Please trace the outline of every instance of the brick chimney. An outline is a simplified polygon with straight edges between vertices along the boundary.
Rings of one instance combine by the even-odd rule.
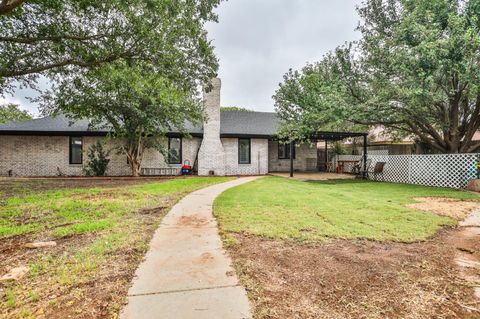
[[[211,80],[212,89],[208,92],[204,91],[204,101],[206,117],[203,127],[203,138],[198,155],[198,174],[202,176],[214,175],[221,176],[225,175],[225,156],[223,146],[220,139],[220,101],[221,81],[218,77]]]

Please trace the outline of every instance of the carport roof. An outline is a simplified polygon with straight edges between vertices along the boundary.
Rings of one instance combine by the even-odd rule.
[[[319,131],[311,136],[312,139],[321,140],[342,140],[346,138],[355,137],[361,137],[366,136],[369,134],[365,132],[343,132],[323,131]]]

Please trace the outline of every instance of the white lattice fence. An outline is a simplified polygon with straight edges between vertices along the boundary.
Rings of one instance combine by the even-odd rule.
[[[382,180],[393,182],[405,183],[409,183],[409,168],[411,155],[367,155],[370,162],[369,173],[370,171],[370,178],[377,162],[385,162],[383,176],[381,176]]]
[[[470,179],[476,178],[477,171],[476,167],[477,163],[480,159],[480,154],[437,154],[433,155],[369,155],[368,158],[372,160],[370,167],[372,171],[377,162],[385,162],[383,178],[387,181],[439,187],[460,188],[464,188]]]
[[[389,155],[389,150],[387,149],[382,149],[378,150],[368,150],[368,152],[367,153],[371,155]],[[362,153],[363,155],[363,152]]]

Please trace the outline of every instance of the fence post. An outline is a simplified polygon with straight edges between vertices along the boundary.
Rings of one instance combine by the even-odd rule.
[[[290,177],[292,178],[294,175],[294,161],[293,157],[294,149],[294,143],[295,142],[291,141],[289,146],[290,150]]]
[[[408,157],[408,183],[411,184],[412,184],[412,162],[413,156],[411,153]]]
[[[364,139],[363,152],[363,175],[362,177],[364,180],[367,179],[367,175],[368,173],[366,172],[367,168],[367,155],[368,149],[367,151],[368,144],[367,146],[368,141],[367,139],[367,135],[364,135],[363,141]]]

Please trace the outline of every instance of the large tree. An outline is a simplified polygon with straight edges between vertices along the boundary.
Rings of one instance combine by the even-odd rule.
[[[149,62],[167,70],[173,76],[204,81],[212,75],[212,65],[216,64],[210,45],[205,36],[203,25],[205,21],[216,20],[216,16],[212,11],[221,0],[108,0],[104,1],[92,0],[30,0],[26,1],[0,0],[0,94],[13,93],[19,85],[35,87],[39,76],[46,76],[51,81],[68,81],[70,75],[91,68],[126,59]]]
[[[444,153],[469,152],[475,151],[479,146],[472,143],[472,137],[480,126],[480,0],[368,0],[358,10],[362,20],[358,28],[363,35],[358,42],[344,46],[327,55],[321,62],[306,67],[300,72],[289,72],[275,95],[276,106],[287,128],[293,128],[295,121],[301,123],[300,136],[307,134],[309,129],[341,123],[357,123],[369,125],[382,125],[394,133],[415,136],[432,148]]]
[[[24,121],[32,119],[32,118],[31,114],[24,110],[20,109],[19,105],[11,103],[7,103],[5,104],[0,104],[0,124],[9,122],[14,121]]]
[[[90,119],[92,128],[106,128],[111,132],[110,137],[114,138],[119,152],[125,155],[132,172],[132,176],[139,176],[145,149],[155,149],[167,155],[163,142],[166,133],[174,129],[185,132],[184,126],[186,122],[197,123],[202,119],[203,111],[200,97],[190,88],[184,89],[160,73],[152,72],[153,66],[146,64],[119,62],[90,70],[74,77],[71,82],[63,82],[61,87],[56,88],[55,93],[44,101],[44,111],[67,112],[73,120],[84,118]]]

